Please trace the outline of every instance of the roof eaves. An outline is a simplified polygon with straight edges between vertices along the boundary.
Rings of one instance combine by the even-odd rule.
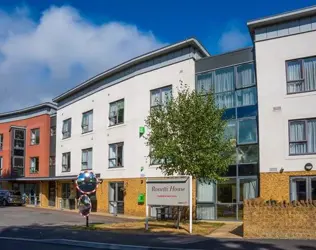
[[[208,52],[196,38],[191,38],[172,44],[147,53],[134,58],[113,67],[89,79],[69,90],[54,98],[52,102],[58,102],[70,96],[74,93],[83,89],[97,81],[101,80],[101,79],[120,71],[124,70],[124,69],[133,65],[157,56],[166,53],[175,49],[179,47],[183,47],[190,44],[196,48],[201,52],[202,52],[203,56],[210,56],[209,52]]]

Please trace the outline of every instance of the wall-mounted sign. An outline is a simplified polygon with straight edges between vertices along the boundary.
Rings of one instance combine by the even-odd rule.
[[[184,178],[168,178],[156,180],[147,180],[147,205],[152,206],[158,205],[167,206],[189,206],[190,202],[190,185],[189,176]]]
[[[313,166],[311,163],[306,163],[304,167],[305,170],[308,171],[312,170]]]

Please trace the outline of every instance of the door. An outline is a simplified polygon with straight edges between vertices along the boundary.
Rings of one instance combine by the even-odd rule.
[[[70,187],[70,183],[62,183],[62,208],[66,209],[70,209],[70,202],[69,200],[71,192]]]
[[[54,181],[50,181],[48,186],[49,202],[49,206],[54,207],[55,207],[56,203],[56,182]]]
[[[115,211],[119,214],[124,214],[124,182],[113,182],[109,183],[109,212],[114,215]]]
[[[237,216],[237,185],[235,177],[230,179],[224,182],[220,183],[217,184],[217,219],[224,220],[236,220]]]

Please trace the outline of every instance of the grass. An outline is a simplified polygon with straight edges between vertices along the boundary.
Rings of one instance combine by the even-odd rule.
[[[163,233],[174,234],[189,234],[189,223],[180,223],[180,229],[175,228],[174,222],[170,221],[149,221],[149,229],[145,230],[145,221],[139,221],[137,222],[118,223],[110,224],[90,224],[88,228],[81,226],[75,227],[78,229],[98,230],[116,232],[137,234],[141,233],[143,234],[150,233],[165,234]],[[208,235],[216,229],[225,224],[223,223],[216,223],[198,222],[194,222],[192,228],[193,234],[198,235]]]

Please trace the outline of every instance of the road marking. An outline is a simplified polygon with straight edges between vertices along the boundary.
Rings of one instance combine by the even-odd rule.
[[[115,244],[105,243],[93,242],[85,241],[81,241],[62,239],[30,239],[26,238],[6,237],[0,237],[0,241],[1,240],[24,241],[29,242],[43,243],[61,245],[68,245],[73,246],[86,247],[100,249],[121,250],[132,250],[136,249],[149,250],[199,250],[197,249],[185,249],[181,248],[159,247],[141,246],[133,245],[129,245]]]

